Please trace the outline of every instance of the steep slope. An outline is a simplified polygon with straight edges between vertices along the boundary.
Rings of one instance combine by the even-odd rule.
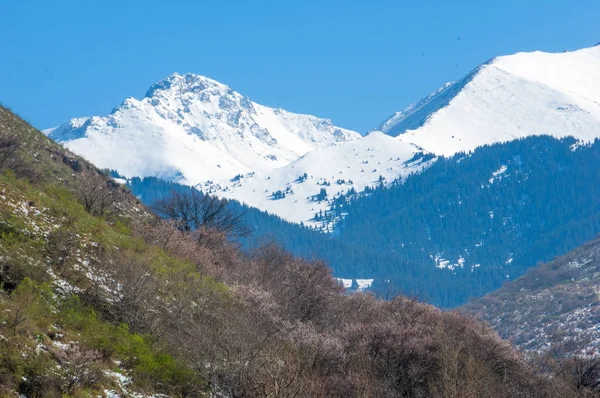
[[[78,118],[45,132],[54,140],[65,143],[68,148],[88,159],[101,168],[111,168],[128,177],[158,176],[176,178],[180,181],[192,185],[209,180],[226,181],[238,174],[263,171],[285,166],[307,152],[337,143],[361,138],[358,133],[333,126],[329,120],[307,115],[301,115],[259,105],[222,84],[202,76],[191,74],[174,74],[152,86],[141,101],[130,97],[105,117]]]
[[[467,152],[483,145],[508,141],[528,136],[545,134],[560,138],[570,136],[587,141],[600,136],[600,78],[597,72],[600,68],[600,45],[571,52],[552,54],[540,52],[523,53],[495,58],[480,66],[460,81],[446,85],[434,94],[394,115],[380,125],[377,129],[404,142],[411,143],[438,155],[452,155],[460,151]]]
[[[597,355],[600,339],[600,239],[596,239],[548,263],[535,267],[520,278],[503,286],[498,290],[463,306],[462,310],[473,314],[487,321],[503,336],[525,350],[540,351],[556,346],[571,354],[580,353]]]
[[[190,383],[203,390],[205,381],[192,374],[188,365],[176,359],[147,336],[131,330],[125,322],[106,317],[99,299],[92,305],[91,297],[109,295],[111,280],[105,270],[96,269],[103,250],[115,246],[124,254],[134,245],[140,253],[149,254],[147,266],[149,271],[160,253],[131,236],[125,224],[143,223],[155,218],[135,197],[93,166],[53,142],[5,108],[0,105],[0,395],[8,397],[31,396],[58,397],[65,396],[156,397],[155,392],[165,392],[179,383]],[[96,189],[94,200],[101,201],[110,198],[101,214],[94,205],[86,206],[84,198],[92,184]],[[126,295],[124,290],[115,289],[112,304],[116,308]]]
[[[61,185],[78,192],[84,183],[105,186],[113,195],[114,202],[120,214],[133,219],[144,219],[150,214],[144,205],[137,199],[131,196],[128,191],[84,159],[65,149],[60,145],[44,136],[13,113],[0,105],[0,137],[3,141],[0,151],[0,167],[11,169],[16,173],[29,179],[40,183],[48,181],[59,181]],[[11,156],[18,152],[20,156]]]

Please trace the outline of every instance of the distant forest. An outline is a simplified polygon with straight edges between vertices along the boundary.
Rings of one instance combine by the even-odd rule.
[[[323,234],[233,201],[229,204],[245,213],[245,220],[254,230],[253,235],[242,242],[245,247],[255,246],[261,241],[273,239],[295,254],[325,259],[332,268],[336,276],[347,278],[375,278],[374,291],[385,296],[401,292],[447,308],[461,305],[471,297],[479,297],[501,286],[506,279],[514,279],[539,262],[548,261],[595,237],[600,231],[600,140],[584,145],[571,138],[558,140],[547,136],[538,136],[480,148],[469,154],[460,153],[450,158],[441,158],[425,171],[389,185],[369,188],[362,196],[353,194],[332,199],[330,209],[319,217],[336,219],[342,213],[349,213],[337,226],[333,234]],[[134,194],[150,205],[174,190],[187,190],[191,188],[154,178],[132,178],[129,184]]]

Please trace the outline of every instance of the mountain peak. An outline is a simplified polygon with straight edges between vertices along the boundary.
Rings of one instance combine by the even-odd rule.
[[[148,90],[145,95],[146,98],[151,98],[156,96],[160,93],[169,92],[173,92],[182,95],[186,93],[198,93],[208,89],[217,89],[224,92],[234,92],[229,87],[217,81],[204,76],[192,73],[180,74],[176,72],[153,84]]]
[[[207,77],[191,73],[174,73],[152,85],[143,99],[128,98],[105,117],[96,117],[68,122],[48,132],[53,138],[65,143],[69,148],[101,167],[115,169],[125,176],[179,176],[179,181],[194,184],[210,181],[225,184],[237,175],[266,171],[288,165],[310,151],[361,138],[360,134],[334,126],[330,120],[308,115],[297,114],[257,104],[223,84]]]

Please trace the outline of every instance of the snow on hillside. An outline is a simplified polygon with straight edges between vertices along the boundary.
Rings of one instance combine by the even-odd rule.
[[[396,178],[404,178],[410,173],[419,171],[434,160],[425,160],[417,155],[418,149],[413,145],[402,142],[381,133],[376,133],[359,140],[352,141],[310,152],[287,166],[264,172],[243,175],[231,182],[221,183],[207,182],[198,186],[201,190],[222,196],[236,199],[249,205],[278,215],[290,221],[323,227],[319,224],[311,221],[315,214],[326,210],[331,199],[338,193],[345,193],[352,189],[360,193],[368,186],[373,187],[378,185],[390,183]],[[325,189],[328,200],[319,200],[318,195],[321,189]],[[332,227],[325,224],[325,229]]]
[[[522,53],[496,58],[480,66],[460,81],[446,85],[430,96],[393,115],[376,129],[405,142],[414,144],[428,151],[440,155],[451,155],[461,151],[469,151],[483,145],[504,142],[528,136],[546,134],[558,137],[572,136],[587,142],[600,136],[600,54],[600,46],[570,52],[552,54],[540,52]]]
[[[130,97],[105,117],[77,118],[44,133],[102,168],[110,168],[127,177],[156,176],[199,187],[204,191],[239,200],[292,221],[318,225],[310,221],[318,211],[324,211],[335,193],[354,189],[360,192],[367,186],[390,182],[395,178],[419,169],[427,163],[420,160],[407,163],[418,151],[412,144],[400,142],[384,134],[373,134],[366,138],[355,132],[333,126],[330,120],[274,109],[255,103],[224,85],[208,78],[191,74],[175,74],[152,86],[141,101]],[[316,198],[323,187],[327,190],[327,198]]]

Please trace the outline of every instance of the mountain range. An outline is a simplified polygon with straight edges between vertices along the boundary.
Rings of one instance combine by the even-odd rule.
[[[344,191],[351,188],[361,191],[368,185],[376,184],[380,176],[391,179],[419,169],[421,162],[405,164],[419,150],[413,145],[403,143],[388,136],[375,133],[363,138],[359,133],[333,126],[330,120],[274,109],[255,103],[224,85],[202,76],[174,74],[152,86],[141,101],[130,97],[105,117],[77,118],[46,132],[50,137],[103,168],[109,168],[128,178],[154,176],[197,187],[206,192],[237,199],[257,208],[271,212],[291,221],[309,223],[316,212],[325,210],[328,200],[315,200],[321,188],[332,182]]]
[[[44,132],[54,139],[103,168],[113,169],[128,178],[154,176],[197,187],[206,192],[238,200],[291,221],[321,227],[314,219],[315,214],[326,210],[328,203],[339,193],[350,191],[362,192],[367,187],[390,183],[427,167],[435,156],[471,151],[483,145],[505,142],[533,135],[548,135],[559,138],[569,136],[588,142],[600,135],[600,78],[596,72],[600,66],[600,46],[554,55],[540,52],[523,53],[495,58],[481,65],[459,81],[447,84],[426,98],[393,115],[365,136],[333,125],[330,120],[293,113],[257,104],[226,86],[208,78],[192,74],[174,74],[153,85],[141,101],[130,97],[105,117],[78,118]],[[410,161],[420,153],[433,154],[425,161]],[[325,201],[320,189],[332,185]]]

